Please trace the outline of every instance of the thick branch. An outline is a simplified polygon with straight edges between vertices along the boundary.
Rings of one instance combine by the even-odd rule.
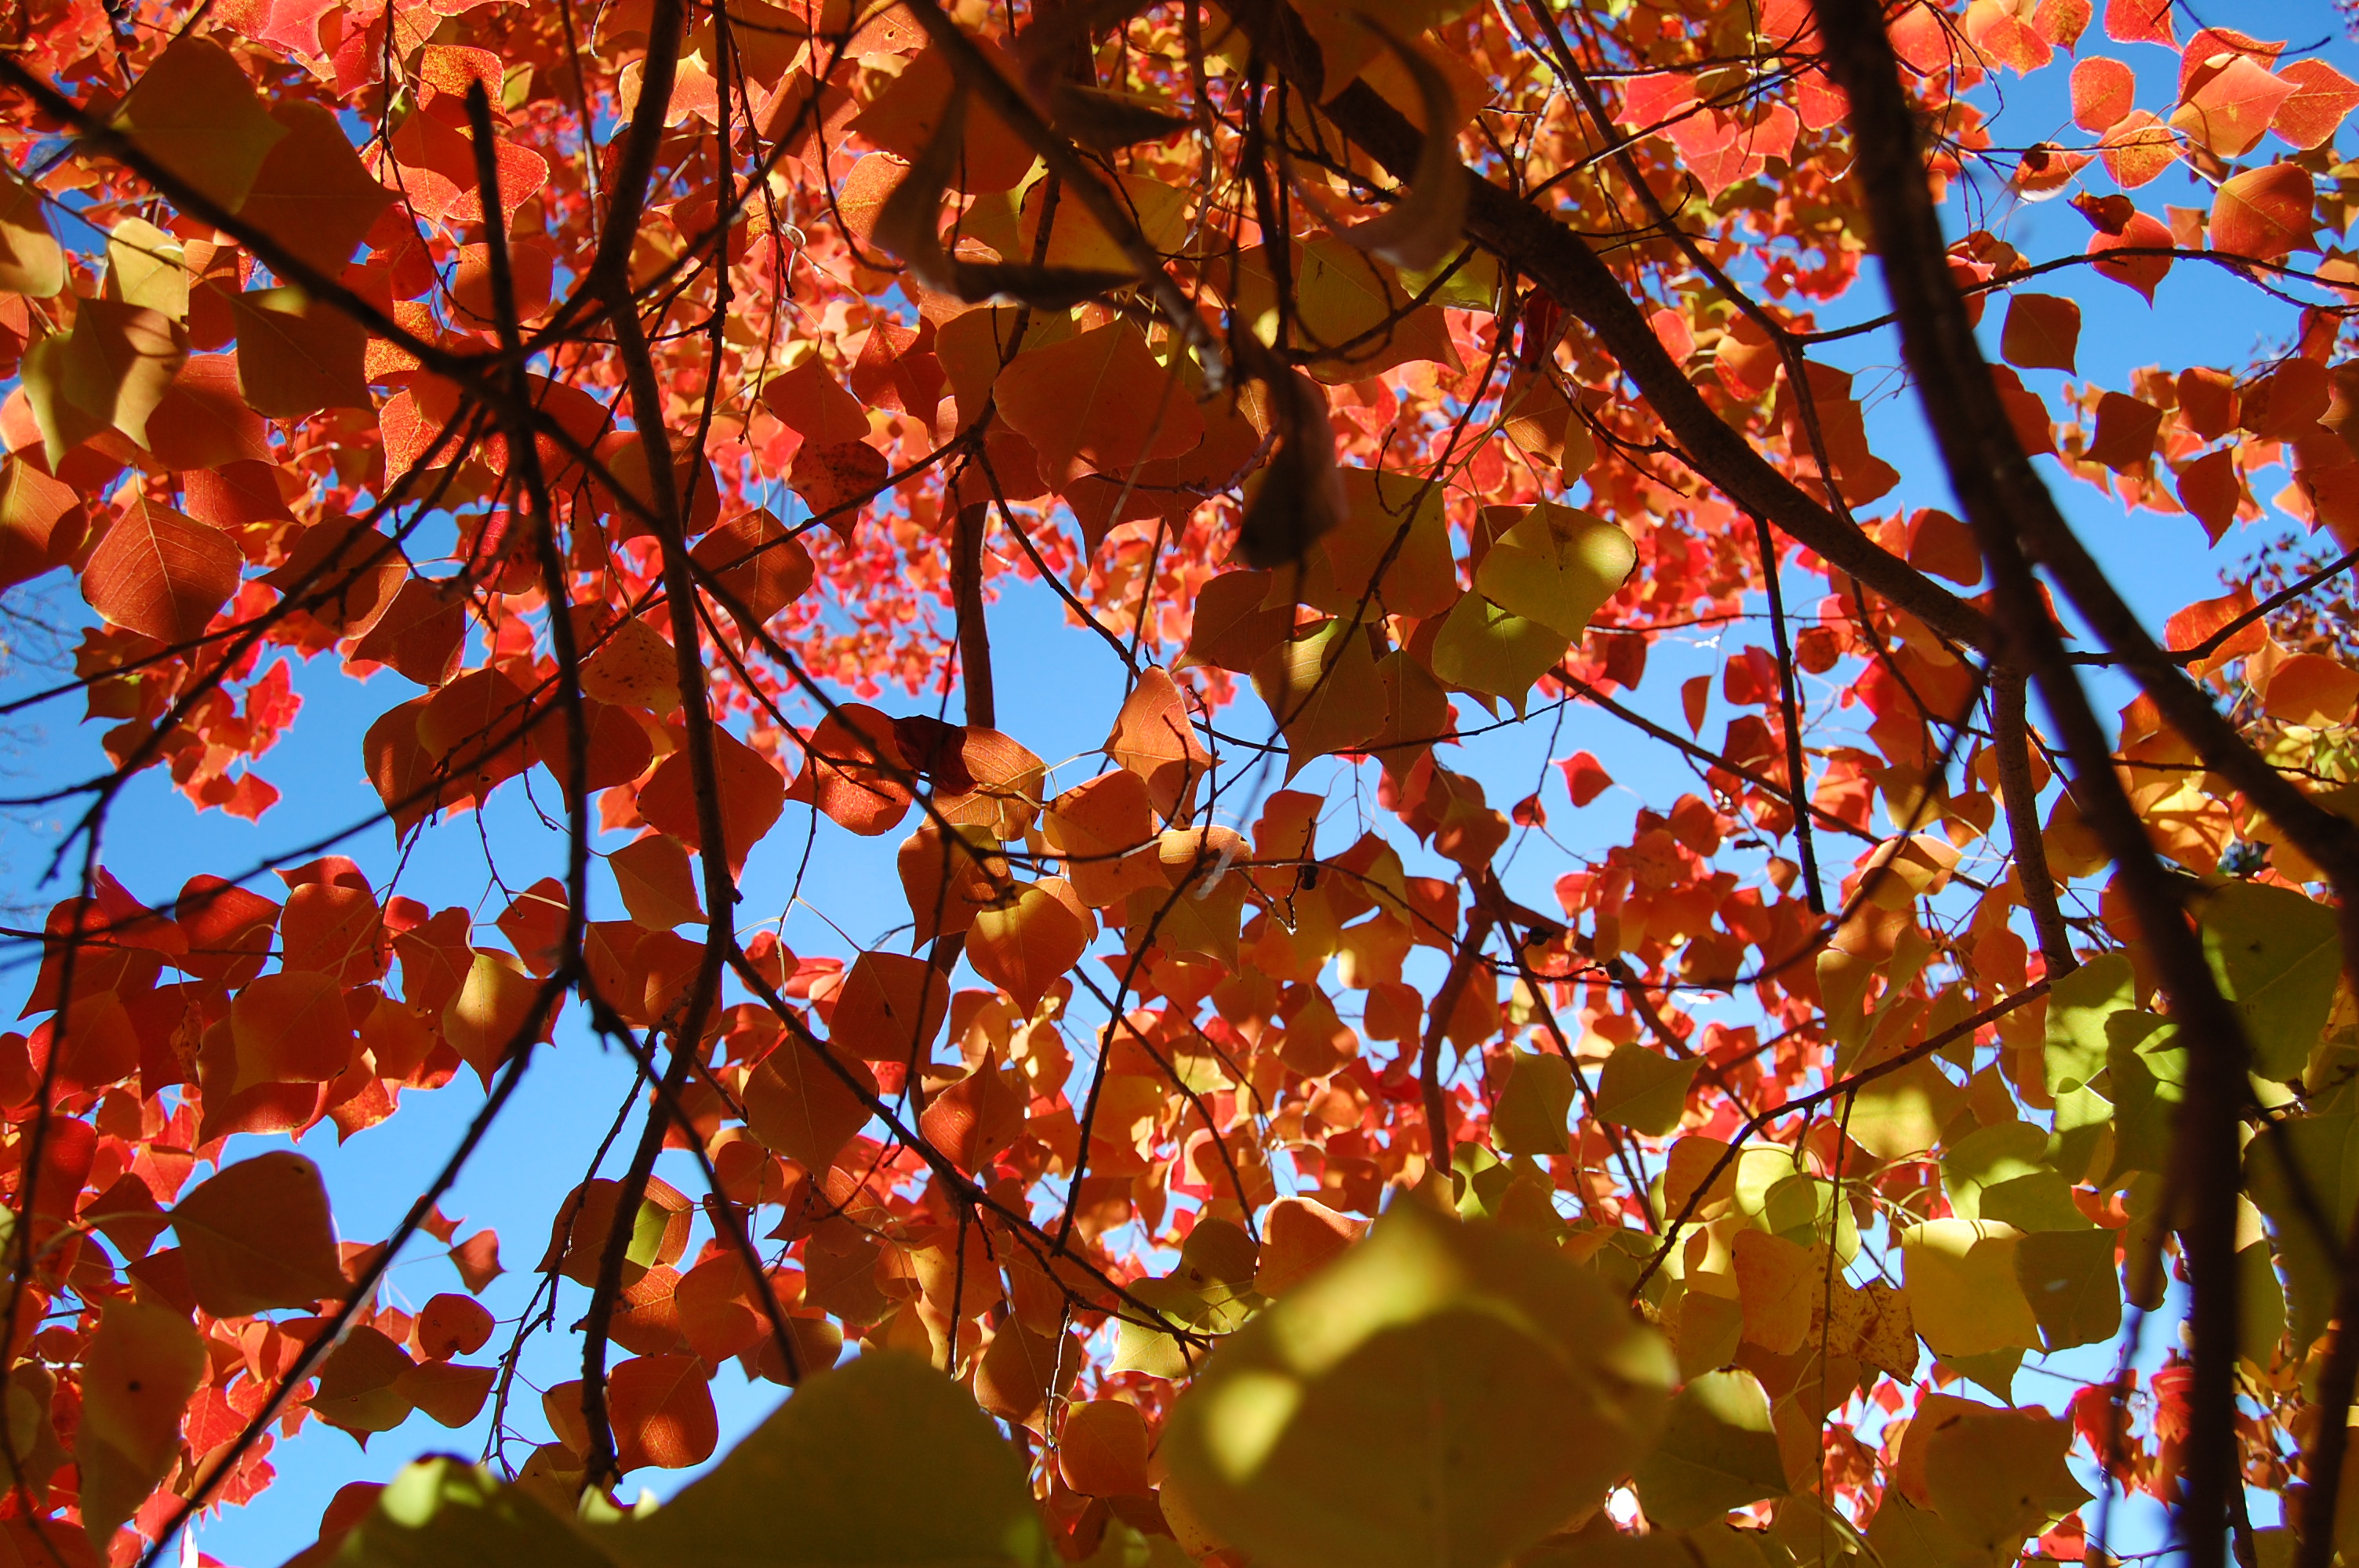
[[[2191,1055],[2191,1080],[2174,1139],[2181,1240],[2193,1284],[2193,1387],[2182,1535],[2195,1568],[2223,1568],[2230,1489],[2239,1485],[2234,1426],[2239,1287],[2234,1242],[2240,1170],[2239,1115],[2250,1099],[2242,1021],[2222,996],[2173,883],[2160,863],[2115,769],[2110,740],[2081,687],[2026,556],[2027,536],[2048,543],[2070,532],[2013,430],[1948,267],[1947,248],[1928,188],[1916,121],[1875,0],[1816,0],[1830,69],[1848,95],[1856,166],[1910,368],[1959,499],[1975,530],[1990,569],[2008,662],[2035,673],[2074,769],[2074,795],[2116,866]],[[2108,640],[2125,629],[2098,625]]]

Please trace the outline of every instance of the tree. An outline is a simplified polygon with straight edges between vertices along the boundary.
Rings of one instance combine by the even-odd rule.
[[[70,813],[60,902],[16,934],[30,1033],[0,1036],[0,1181],[9,1198],[1,1539],[27,1563],[155,1561],[200,1509],[270,1504],[271,1445],[312,1419],[356,1435],[493,1416],[484,1465],[437,1458],[338,1494],[305,1561],[1430,1563],[1985,1562],[2101,1556],[2116,1492],[2161,1500],[2190,1563],[2329,1562],[2359,1524],[2342,1495],[2359,1355],[2354,1115],[2359,655],[2335,581],[2359,561],[2358,262],[2339,248],[2359,183],[2333,144],[2359,87],[2318,52],[2179,22],[2166,0],[1691,3],[778,4],[22,0],[2,10],[0,585],[70,572],[91,612],[68,679],[10,709],[83,699],[111,766],[18,805]],[[371,715],[362,755],[382,812],[337,838],[157,888],[103,852],[132,781],[160,768],[196,806],[261,820],[281,798],[262,759],[297,720],[296,665]],[[459,1237],[438,1207],[525,1077],[603,1045],[637,1065],[614,1155],[550,1129],[549,1158],[582,1164],[504,1351],[492,1346],[498,1236]],[[367,1137],[408,1090],[481,1102],[392,1235],[341,1244],[318,1166],[277,1134]],[[993,606],[1057,597],[1070,658],[1121,672],[1101,751],[1052,765],[993,678]],[[2075,480],[2192,557],[2287,516],[2311,535],[2153,628],[2064,514]],[[2082,319],[2203,276],[2268,351],[2078,382]],[[743,878],[826,837],[903,890],[909,924],[862,948],[752,907]],[[716,1376],[794,1389],[777,1413],[668,1505],[626,1516],[614,1489],[714,1457]],[[1596,802],[1636,747],[1677,753],[1697,786],[1622,816]],[[1505,812],[1496,747],[1548,720],[1585,743]],[[579,1305],[580,1375],[527,1409],[516,1347]],[[382,1287],[424,1232],[464,1283],[408,1311]],[[2065,194],[2086,249],[2018,250],[2005,211]],[[435,909],[398,889],[422,860],[480,867],[484,902]],[[2013,1396],[2021,1361],[2079,1348],[2060,1412]],[[1899,360],[1908,403],[1882,410],[1843,363],[1859,343]],[[1892,466],[1920,408],[1934,463]],[[2183,1345],[2136,1358],[2183,1300]]]

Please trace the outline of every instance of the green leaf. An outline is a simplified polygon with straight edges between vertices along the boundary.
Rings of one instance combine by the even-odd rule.
[[[2341,972],[2341,953],[2333,911],[2291,889],[2239,881],[2220,888],[2205,901],[2200,915],[2203,939],[2216,976],[2243,1015],[2256,1075],[2278,1081],[2298,1080],[2326,1022]]]
[[[1586,513],[1544,501],[1535,504],[1489,547],[1474,575],[1475,589],[1502,611],[1544,625],[1570,642],[1582,636],[1589,621],[1626,579],[1636,564],[1635,545],[1619,526]]]
[[[758,1564],[886,1564],[973,1568],[1046,1567],[1052,1560],[1026,1479],[1026,1464],[964,1390],[915,1357],[886,1351],[871,1353],[806,1384],[711,1471],[654,1513],[594,1530],[617,1563],[650,1568],[753,1568]]]
[[[1574,1093],[1571,1065],[1558,1055],[1514,1052],[1512,1071],[1491,1115],[1493,1141],[1499,1150],[1511,1154],[1561,1155],[1569,1150],[1568,1118]]]
[[[450,1456],[435,1456],[409,1464],[396,1475],[371,1509],[346,1534],[329,1561],[343,1568],[444,1568],[459,1563],[498,1563],[505,1568],[610,1568],[614,1560],[571,1521],[560,1519],[523,1488],[504,1485],[486,1470]]]
[[[2071,1199],[2071,1187],[2059,1172],[2044,1168],[1984,1189],[1981,1195],[1981,1217],[2011,1226],[2027,1233],[2086,1230],[2094,1225]]]
[[[1673,1530],[1701,1525],[1752,1502],[1784,1494],[1788,1488],[1767,1394],[1753,1373],[1732,1368],[1692,1379],[1675,1398],[1660,1441],[1636,1470],[1636,1489],[1649,1521]]]
[[[1595,1110],[1599,1118],[1648,1136],[1665,1136],[1679,1126],[1698,1063],[1674,1061],[1634,1041],[1615,1046],[1601,1071]]]
[[[2321,1245],[2295,1196],[2284,1162],[2289,1158],[2300,1172],[2337,1236],[2344,1234],[2359,1199],[2359,1139],[2354,1139],[2354,1119],[2348,1111],[2285,1120],[2253,1141],[2245,1156],[2245,1191],[2270,1221],[2289,1286],[2289,1313],[2295,1345],[2307,1348],[2323,1332],[2332,1314],[2338,1276],[2335,1251]]]
[[[1508,613],[1476,592],[1460,597],[1437,633],[1431,653],[1432,673],[1443,683],[1485,696],[1509,699],[1520,715],[1531,686],[1564,658],[1571,640],[1547,625]]]
[[[2017,1281],[2033,1311],[2048,1352],[2109,1340],[2120,1327],[2122,1293],[2115,1260],[2118,1238],[2114,1231],[2092,1228],[2084,1230],[2054,1230],[2027,1234],[2017,1243],[2015,1260]]]
[[[1170,1415],[1160,1451],[1192,1511],[1212,1533],[1264,1568],[1403,1568],[1501,1563],[1598,1501],[1658,1428],[1673,1368],[1669,1351],[1603,1281],[1537,1238],[1494,1224],[1451,1222],[1411,1201],[1396,1205],[1358,1245],[1285,1296],[1220,1346]]]
[[[2046,1158],[2049,1131],[2020,1120],[2010,1120],[1982,1127],[1957,1141],[1943,1156],[1940,1162],[1946,1194],[1956,1217],[1971,1220],[1982,1217],[1981,1196],[1985,1189],[2049,1169]]]
[[[2126,1010],[2107,1020],[2109,1087],[2115,1104],[2115,1141],[2109,1182],[2133,1170],[2160,1173],[2167,1168],[2175,1111],[2184,1094],[2186,1052],[2177,1042],[2176,1026],[2158,1014]]]
[[[2102,955],[2052,983],[2048,999],[2045,1052],[2048,1088],[2052,1095],[2064,1093],[2088,1083],[2107,1065],[2106,1019],[2136,1004],[2136,986],[2129,955],[2117,950]]]

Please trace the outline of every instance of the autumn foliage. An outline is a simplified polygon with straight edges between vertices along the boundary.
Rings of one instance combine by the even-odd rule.
[[[2347,1477],[2359,1327],[2359,643],[2340,575],[2359,561],[2357,167],[2335,151],[2359,87],[2321,52],[2188,22],[2167,0],[0,0],[0,578],[73,621],[69,668],[16,671],[10,711],[92,727],[106,770],[8,803],[63,819],[45,912],[9,934],[24,1031],[0,1035],[0,1562],[123,1567],[164,1557],[203,1509],[272,1509],[275,1446],[388,1433],[413,1452],[484,1444],[337,1493],[303,1563],[1374,1565],[1990,1564],[2153,1552],[2323,1568],[2359,1530]],[[298,678],[363,718],[374,816],[169,887],[109,851],[136,782],[161,773],[198,809],[284,823]],[[604,1052],[637,1065],[614,1135],[550,1127],[543,1158],[580,1178],[538,1234],[461,1233],[440,1206],[524,1080]],[[351,1235],[303,1141],[362,1139],[429,1093],[469,1107],[467,1130],[389,1235]],[[1026,729],[1075,698],[994,681],[1013,601],[1052,606],[1058,662],[1119,681],[1077,758]],[[2064,516],[2076,484],[2158,549],[2218,564],[2226,592],[2149,614]],[[818,844],[906,903],[906,923],[862,946],[805,871]],[[2266,352],[2190,363],[2168,321],[2227,308]],[[777,1414],[727,1445],[714,1383],[776,1385]],[[578,1377],[532,1387],[519,1348],[543,1332],[579,1347]],[[386,1271],[441,1249],[455,1288],[412,1300]],[[2081,227],[2016,244],[2011,213],[2057,197]],[[481,879],[473,904],[406,892],[426,864]],[[2089,321],[2157,322],[2120,374]]]

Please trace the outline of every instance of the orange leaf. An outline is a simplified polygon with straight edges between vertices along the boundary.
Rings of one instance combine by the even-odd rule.
[[[2264,711],[2282,722],[2319,726],[2347,722],[2359,700],[2359,672],[2334,658],[2316,654],[2298,654],[2286,658],[2270,675],[2263,699]]]
[[[776,766],[723,727],[712,728],[714,771],[728,861],[733,873],[741,872],[747,856],[777,819],[786,796],[786,784]],[[701,841],[691,760],[684,749],[666,758],[638,792],[639,813],[650,825],[701,854],[706,848]]]
[[[2096,431],[2083,455],[2085,460],[2100,463],[2118,472],[2138,468],[2152,456],[2159,430],[2161,410],[2136,398],[2108,391],[2099,399]]]
[[[2297,247],[2308,245],[2313,224],[2314,187],[2310,172],[2297,166],[2280,162],[2232,177],[2220,187],[2211,212],[2210,235],[2212,247],[2219,252],[2264,261],[2279,259]]]
[[[749,1074],[741,1095],[749,1130],[766,1147],[816,1173],[824,1173],[871,1115],[867,1105],[832,1069],[817,1060],[817,1047],[791,1036]],[[870,1096],[876,1092],[876,1079],[864,1063],[832,1049],[831,1056]]]
[[[2002,337],[2002,354],[2008,363],[2026,369],[2056,369],[2071,374],[2075,370],[2075,354],[2081,326],[2081,307],[2067,297],[2025,293],[2012,297]]]
[[[2147,42],[2175,46],[2171,0],[2106,0],[2104,27],[2107,37],[2120,43]]]
[[[1046,1435],[1049,1407],[1071,1390],[1088,1355],[1079,1338],[1069,1333],[1053,1338],[1034,1333],[1015,1318],[1004,1322],[974,1370],[975,1400],[986,1412]]]
[[[1163,886],[1149,788],[1139,773],[1123,768],[1103,773],[1057,796],[1049,806],[1041,827],[1046,842],[1060,859],[1061,868],[1082,903],[1096,908],[1119,903],[1130,892]]]
[[[1584,750],[1558,762],[1556,765],[1562,771],[1571,797],[1576,806],[1585,806],[1613,784],[1612,778],[1594,755]]]
[[[2216,545],[2233,523],[2243,495],[2234,449],[2223,449],[2197,458],[2180,471],[2176,487],[2178,497],[2204,527],[2211,543]]]
[[[2070,89],[2074,124],[2093,134],[2102,134],[2115,125],[2135,107],[2136,76],[2129,65],[2110,57],[2093,56],[2076,61],[2071,75]]]
[[[1110,1399],[1072,1402],[1065,1411],[1058,1450],[1059,1471],[1068,1487],[1085,1496],[1142,1495],[1153,1488],[1147,1469],[1150,1442],[1144,1418],[1134,1404]]]
[[[688,854],[677,840],[659,834],[648,834],[606,857],[627,910],[636,923],[654,930],[666,930],[704,918]]]
[[[381,1330],[364,1325],[352,1328],[322,1364],[318,1386],[307,1403],[322,1421],[357,1437],[395,1428],[406,1421],[414,1407],[406,1389],[416,1365],[406,1352]]]
[[[1095,933],[1096,921],[1063,878],[1050,878],[1024,887],[1012,903],[978,912],[969,935],[966,955],[979,975],[1007,990],[1028,1016],[1050,985],[1078,963]]]
[[[453,1365],[444,1360],[410,1365],[397,1374],[391,1387],[397,1396],[446,1428],[461,1428],[472,1423],[490,1394],[497,1375],[495,1368]]]
[[[368,174],[332,108],[308,100],[290,100],[273,108],[273,118],[287,133],[264,157],[240,215],[330,277],[337,275],[396,196]]]
[[[2129,217],[2117,235],[2101,232],[2092,235],[2085,253],[2095,257],[2115,249],[2169,249],[2174,244],[2170,232],[2160,222],[2141,211]],[[2173,259],[2166,254],[2095,261],[2093,267],[2099,275],[2136,289],[2152,302],[2156,287],[2170,269]]]
[[[81,589],[86,600],[110,622],[171,645],[197,639],[237,588],[245,557],[227,535],[142,498],[111,524],[83,571]]]
[[[2307,150],[2326,145],[2353,109],[2359,106],[2359,85],[2329,63],[2316,58],[2304,58],[2283,66],[2277,74],[2296,89],[2277,108],[2272,126],[2278,135],[2296,147]]]
[[[323,1185],[315,1164],[292,1152],[274,1151],[229,1165],[189,1194],[170,1212],[191,1291],[201,1307],[219,1317],[237,1316],[277,1307],[311,1307],[321,1300],[341,1296],[346,1289]]]
[[[1295,617],[1291,605],[1266,607],[1274,576],[1262,571],[1232,571],[1212,579],[1199,589],[1193,605],[1187,649],[1180,666],[1206,665],[1247,674],[1259,659],[1291,633]]]
[[[862,953],[842,979],[833,998],[829,1024],[832,1043],[866,1060],[907,1062],[915,1050],[922,1058],[941,1031],[949,1004],[949,982],[943,973],[920,957],[879,950]]]
[[[479,1292],[505,1271],[499,1260],[497,1234],[495,1230],[487,1228],[473,1235],[450,1249],[448,1255],[469,1290]]]
[[[348,1015],[342,984],[332,976],[310,970],[287,970],[255,979],[233,1000],[231,1018],[238,1058],[233,1093],[264,1083],[323,1083],[342,1074],[351,1063],[357,1039]]]
[[[987,1059],[966,1076],[931,1097],[919,1125],[926,1141],[962,1171],[982,1172],[1025,1130],[1027,1092]],[[967,1297],[970,1309],[981,1303],[977,1296]]]
[[[909,766],[896,739],[893,721],[875,709],[858,703],[843,704],[821,721],[804,746],[805,762],[786,797],[810,804],[842,827],[863,836],[881,835],[898,824],[915,797],[908,784]]]
[[[2134,110],[2102,136],[2098,155],[2116,184],[2126,191],[2151,182],[2181,157],[2176,135],[2158,117],[2145,110]]]
[[[999,413],[1010,427],[1031,440],[1041,458],[1041,476],[1057,484],[1074,477],[1083,464],[1100,473],[1119,476],[1144,461],[1178,457],[1203,440],[1204,422],[1185,385],[1156,358],[1136,326],[1117,320],[1061,342],[1021,352],[1000,373],[994,389]]]
[[[1183,822],[1190,813],[1196,785],[1210,769],[1212,758],[1196,735],[1185,702],[1169,673],[1152,665],[1143,671],[1121,709],[1103,750],[1120,765],[1146,781],[1155,809],[1168,821]]]
[[[815,568],[807,549],[767,511],[763,509],[734,519],[708,533],[692,548],[690,556],[734,598],[752,623],[740,622],[748,636],[810,589]]]
[[[866,411],[815,356],[769,380],[762,388],[762,404],[784,424],[814,445],[822,447],[864,441],[871,432]]]
[[[2297,91],[2294,84],[2277,76],[2266,65],[2245,54],[2236,54],[2224,68],[2212,72],[2172,115],[2170,123],[2216,157],[2226,159],[2238,157],[2250,151],[2267,132],[2279,109]]]
[[[76,492],[18,456],[0,460],[0,590],[24,582],[70,562],[86,530],[87,521]]]
[[[614,1367],[609,1374],[607,1398],[620,1468],[625,1472],[645,1466],[686,1469],[712,1456],[718,1443],[718,1422],[705,1371],[697,1357],[687,1354],[638,1357]]]
[[[419,1311],[415,1323],[415,1337],[419,1349],[431,1360],[446,1360],[454,1355],[472,1353],[487,1342],[495,1325],[489,1311],[468,1297],[444,1292],[430,1298]]]

